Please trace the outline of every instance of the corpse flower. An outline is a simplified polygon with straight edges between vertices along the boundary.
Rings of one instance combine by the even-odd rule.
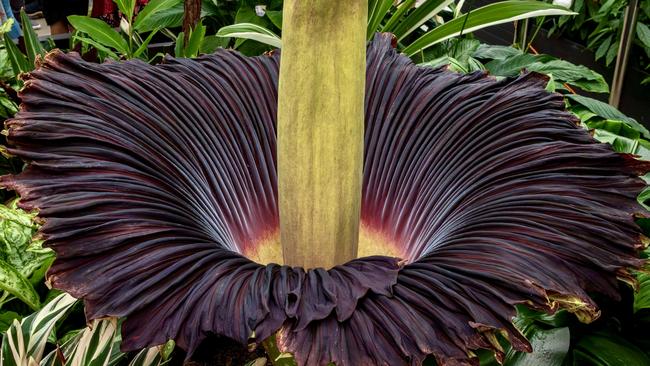
[[[564,307],[586,321],[598,317],[598,310],[588,291],[618,297],[617,278],[631,280],[629,269],[643,265],[637,255],[642,239],[633,215],[643,213],[635,198],[645,184],[638,178],[649,166],[594,140],[565,109],[562,96],[544,91],[545,78],[532,72],[513,79],[497,80],[482,73],[465,75],[417,66],[393,49],[391,35],[377,35],[367,48],[364,149],[358,258],[329,268],[310,268],[282,265],[276,148],[278,87],[280,53],[247,58],[229,49],[195,59],[167,59],[164,64],[153,66],[137,61],[90,64],[74,54],[49,53],[36,70],[25,77],[21,111],[6,123],[10,153],[30,162],[23,174],[2,177],[2,185],[19,192],[23,209],[36,210],[44,221],[40,234],[58,256],[48,275],[53,286],[85,300],[87,319],[111,316],[126,317],[122,331],[124,351],[174,341],[191,355],[208,333],[228,337],[244,344],[258,343],[276,333],[280,350],[293,353],[300,365],[385,365],[418,364],[432,354],[440,365],[478,364],[473,351],[482,348],[501,353],[496,335],[504,335],[517,350],[532,351],[529,343],[511,323],[517,303],[548,312]]]

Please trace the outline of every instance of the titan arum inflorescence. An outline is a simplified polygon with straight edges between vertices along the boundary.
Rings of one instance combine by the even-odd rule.
[[[153,66],[137,61],[90,64],[74,54],[50,53],[37,70],[26,76],[21,112],[7,123],[9,152],[30,162],[23,174],[2,177],[2,185],[19,192],[23,209],[37,209],[44,223],[40,231],[46,243],[58,256],[48,275],[53,286],[85,300],[87,319],[109,316],[126,317],[122,332],[125,351],[174,340],[191,355],[206,334],[214,333],[245,343],[258,343],[275,333],[280,350],[293,353],[302,365],[416,364],[432,353],[441,365],[477,364],[473,351],[482,347],[500,352],[496,334],[504,334],[517,350],[531,351],[529,343],[511,323],[516,303],[551,312],[563,306],[587,321],[599,315],[588,291],[618,297],[617,278],[630,279],[629,269],[644,264],[636,255],[642,243],[634,217],[644,213],[635,198],[645,185],[638,175],[647,172],[650,166],[594,140],[564,108],[562,96],[544,91],[545,78],[532,72],[513,79],[497,80],[482,73],[463,75],[444,70],[418,67],[391,47],[391,35],[377,35],[367,48],[364,155],[358,259],[327,269],[304,269],[267,262],[280,262],[276,137],[277,88],[280,53],[248,58],[228,49],[196,59],[167,59],[164,64]]]

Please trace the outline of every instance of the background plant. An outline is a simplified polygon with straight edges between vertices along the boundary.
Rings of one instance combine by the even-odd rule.
[[[549,35],[562,34],[583,41],[587,47],[594,51],[596,60],[603,60],[606,65],[610,65],[616,57],[621,37],[621,29],[623,25],[623,14],[628,2],[627,0],[597,0],[593,1],[577,0],[571,5],[571,9],[578,13],[575,17],[560,17],[556,19],[549,19]],[[641,67],[647,69],[650,62],[650,0],[641,0],[634,41],[634,46],[637,50],[637,61]],[[641,82],[646,83],[650,82],[650,75]]]

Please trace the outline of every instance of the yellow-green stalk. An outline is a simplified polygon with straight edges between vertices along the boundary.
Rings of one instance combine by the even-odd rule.
[[[283,15],[283,44],[279,82],[278,137],[278,164],[281,241],[285,264],[310,268],[321,267],[328,268],[355,258],[357,253],[362,178],[367,0],[285,0]]]

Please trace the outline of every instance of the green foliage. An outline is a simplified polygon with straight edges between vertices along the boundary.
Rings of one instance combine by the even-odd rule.
[[[568,15],[573,13],[562,7],[538,1],[504,1],[491,4],[461,15],[462,1],[455,4],[453,0],[427,0],[420,3],[413,0],[400,1],[372,0],[369,4],[367,35],[370,39],[375,32],[393,32],[399,40],[398,48],[409,56],[413,56],[443,41],[484,28],[494,25],[532,17],[551,15]],[[273,47],[282,46],[269,26],[280,28],[277,21],[281,17],[276,10],[272,16],[275,21],[271,21],[271,15],[265,18],[256,16],[250,7],[241,7],[236,16],[237,27],[229,26],[220,30],[220,35],[238,38],[234,48],[240,47],[245,40],[254,40]],[[458,10],[450,14],[443,14],[448,7]],[[446,22],[443,16],[452,17]]]
[[[41,248],[40,241],[33,241],[32,238],[38,227],[33,221],[35,215],[26,213],[15,207],[15,201],[9,206],[0,205],[0,288],[3,292],[0,303],[5,303],[16,298],[35,310],[40,308],[40,298],[34,287],[42,281],[46,270],[55,256],[51,250]]]
[[[650,365],[650,357],[639,348],[630,342],[620,337],[611,334],[599,333],[583,337],[577,344],[573,352],[574,361],[574,365],[613,366],[645,366]]]
[[[39,40],[37,35],[32,27],[23,27],[23,34],[27,59],[32,67],[35,64],[37,57],[41,57],[45,55],[45,50],[41,44]],[[22,24],[31,24],[29,18],[25,12],[24,8],[20,10],[20,15]]]
[[[549,35],[562,34],[582,40],[588,47],[595,51],[595,60],[603,60],[606,65],[610,65],[616,56],[620,42],[624,10],[628,3],[628,0],[597,0],[591,1],[577,0],[572,3],[572,9],[579,14],[572,18],[565,17],[549,20],[551,24]],[[641,0],[637,21],[636,36],[633,44],[641,50],[638,61],[642,67],[650,68],[650,9],[650,0]],[[643,82],[650,82],[650,75]]]
[[[136,0],[114,0],[123,16],[120,31],[114,29],[105,22],[99,19],[78,15],[72,15],[67,18],[76,31],[74,39],[97,49],[101,59],[108,57],[113,59],[130,58],[139,58],[149,61],[147,46],[159,30],[169,25],[165,20],[157,19],[157,23],[152,19],[157,10],[164,11],[166,6],[171,6],[169,2],[153,1],[143,8],[141,13],[145,13],[142,21],[134,21]],[[145,39],[135,26],[136,22],[142,30],[144,25],[155,24],[155,29],[146,29],[150,33]],[[177,0],[176,3],[183,3]]]
[[[76,301],[74,298],[68,295],[60,295],[45,306],[39,311],[25,318],[19,322],[15,319],[3,337],[0,358],[1,363],[6,366],[15,366],[38,365],[42,359],[48,337],[54,328],[57,321],[65,315],[66,311],[72,307]]]
[[[128,57],[132,54],[127,42],[116,30],[112,28],[105,22],[99,19],[93,18],[87,16],[71,15],[67,19],[73,27],[80,32],[86,33],[92,42],[87,38],[79,36],[74,36],[79,40],[90,44],[105,52],[114,59],[118,59],[118,55],[114,51],[124,56]]]
[[[271,31],[267,29],[252,23],[239,23],[223,27],[218,31],[216,35],[223,38],[229,38],[248,39],[260,42],[277,48],[281,48],[281,39]]]
[[[134,30],[138,32],[150,32],[156,29],[177,27],[182,24],[183,4],[182,0],[152,0],[139,12],[133,24]]]
[[[14,319],[10,326],[3,336],[0,358],[2,365],[13,366],[37,365],[44,366],[70,366],[74,365],[95,366],[109,366],[116,365],[127,356],[119,350],[121,339],[119,330],[121,322],[114,318],[107,318],[93,321],[89,326],[72,332],[58,340],[53,336],[56,323],[65,317],[78,300],[66,294],[62,294],[53,299],[37,312],[19,321]],[[129,364],[133,366],[159,366],[165,364],[170,358],[175,343],[171,341],[163,345],[142,350],[136,354]],[[54,347],[48,346],[48,342],[53,343]],[[46,354],[45,349],[52,349]]]

